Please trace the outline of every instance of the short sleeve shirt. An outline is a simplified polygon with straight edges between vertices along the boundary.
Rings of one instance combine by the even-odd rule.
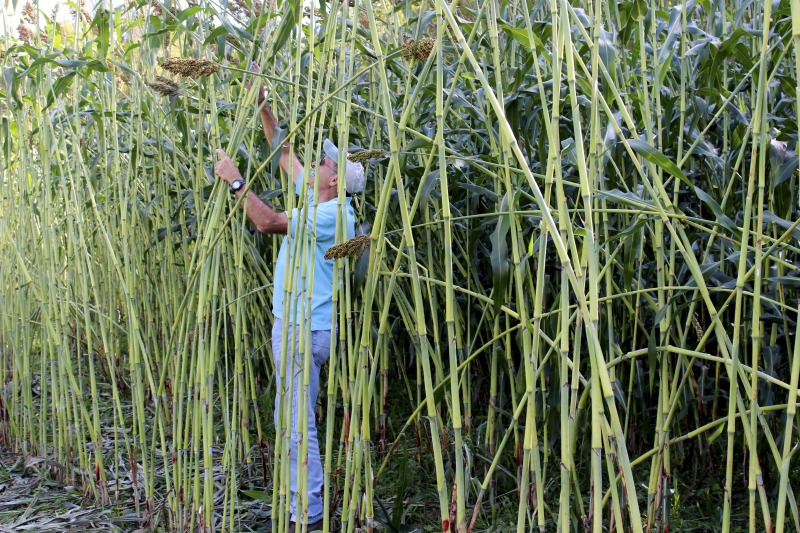
[[[284,320],[285,286],[286,273],[293,268],[295,272],[291,287],[286,294],[290,294],[289,311],[295,325],[310,317],[311,331],[331,329],[334,260],[328,260],[324,258],[325,251],[336,243],[336,225],[338,210],[337,197],[314,206],[314,189],[306,186],[307,194],[304,204],[299,208],[292,209],[290,234],[283,238],[274,270],[273,314],[277,318]],[[347,196],[344,207],[346,218],[344,224],[348,239],[355,237],[355,221],[351,198]],[[302,187],[303,175],[298,177],[295,192],[300,196]],[[306,309],[309,285],[311,285],[312,296],[310,310]],[[303,223],[305,211],[308,212],[304,231],[298,231],[298,225]],[[306,276],[302,276],[302,267],[306,264]],[[295,249],[299,252],[298,257],[291,257]],[[312,263],[313,261],[313,284],[311,283]],[[304,239],[300,242],[293,242],[296,238]]]

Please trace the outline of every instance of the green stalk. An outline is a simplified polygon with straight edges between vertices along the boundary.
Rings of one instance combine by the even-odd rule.
[[[789,471],[792,452],[792,436],[798,393],[798,382],[800,378],[800,331],[796,331],[792,361],[789,394],[787,399],[786,422],[783,439],[783,450],[780,465],[780,472],[779,491],[776,518],[776,533],[782,533],[784,529],[786,497],[789,484]]]
[[[409,265],[414,282],[414,296],[417,345],[422,364],[430,422],[431,435],[434,445],[434,456],[436,467],[437,484],[443,531],[449,530],[449,515],[443,464],[439,442],[439,429],[440,425],[434,403],[428,351],[429,346],[423,312],[424,307],[418,279],[417,262],[411,261]],[[387,92],[388,88],[383,53],[376,33],[372,32],[372,38],[377,57],[378,69],[383,89],[381,99],[387,118],[387,126],[390,143],[390,152],[395,153],[399,150],[393,122],[390,117],[392,108]],[[414,240],[410,230],[405,196],[400,178],[400,169],[396,157],[391,157],[388,184],[393,177],[397,182],[397,191],[407,249],[410,256],[414,257]],[[369,326],[370,322],[365,316],[362,329],[362,353],[366,349],[370,331]],[[371,4],[366,2],[367,14],[371,27],[375,27],[375,18]],[[371,236],[373,243],[377,238],[376,225]],[[378,210],[381,211],[381,205],[386,206],[383,193]],[[374,271],[374,262],[370,256],[370,271]],[[371,309],[366,299],[364,309]],[[436,43],[440,47],[442,43]]]
[[[744,208],[742,242],[745,246],[749,243],[750,225],[759,150],[759,145],[762,159],[765,143],[763,129],[766,125],[765,109],[766,89],[766,66],[765,55],[767,49],[771,15],[771,5],[764,4],[764,23],[762,36],[761,55],[762,60],[759,72],[759,85],[756,91],[756,104],[754,108],[752,121],[753,137],[749,175]],[[735,414],[738,391],[738,361],[741,348],[740,339],[743,327],[742,319],[743,307],[743,288],[745,281],[745,271],[748,254],[744,249],[740,255],[736,285],[736,299],[734,315],[732,347],[731,357],[732,361],[728,412]],[[726,492],[723,509],[723,533],[730,531],[733,464],[733,449],[735,441],[735,418],[730,416],[727,431],[728,438],[725,488]],[[752,518],[750,524],[751,531],[754,526],[754,490],[753,466],[751,462],[750,471],[750,505]],[[756,236],[761,235],[761,226],[757,223]],[[757,450],[753,447],[748,451],[757,457]],[[754,326],[758,315],[754,310]],[[763,179],[763,172],[759,178],[759,184]],[[754,397],[751,409],[755,401]],[[751,431],[753,426],[751,421]]]
[[[464,459],[463,455],[461,401],[457,374],[454,370],[458,365],[455,326],[455,297],[453,289],[453,259],[452,255],[453,243],[451,222],[450,199],[446,161],[444,135],[445,124],[443,107],[444,79],[444,56],[442,52],[445,25],[442,16],[441,7],[439,3],[435,4],[436,11],[437,45],[439,49],[436,55],[436,119],[438,126],[436,133],[436,145],[438,149],[439,180],[442,197],[441,203],[442,211],[442,224],[444,232],[444,264],[446,289],[445,294],[445,317],[450,368],[451,422],[454,433],[456,521],[455,531],[464,532],[466,527]],[[443,523],[443,531],[449,530]]]

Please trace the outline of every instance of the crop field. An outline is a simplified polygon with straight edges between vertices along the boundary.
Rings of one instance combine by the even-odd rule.
[[[567,532],[800,531],[797,410],[800,372],[800,207],[798,153],[800,0],[374,0],[193,0],[42,4],[4,0],[0,22],[0,531],[295,531],[290,486],[297,479],[297,533],[308,528],[308,430],[315,419],[323,468],[324,532]],[[275,283],[283,236],[263,233],[247,217],[254,194],[278,213],[314,213],[296,193],[312,174],[290,175],[281,166],[282,153],[319,170],[326,138],[339,146],[335,237],[330,350],[319,380],[319,400],[310,402],[311,322],[298,324],[300,368],[293,384],[272,345],[273,297],[283,291],[309,321],[315,277],[298,267]],[[219,173],[218,148],[230,155],[246,183],[244,196],[233,195]],[[318,242],[311,220],[287,239],[294,262]],[[290,432],[288,417],[272,414],[293,399],[315,415]],[[343,175],[348,159],[366,172],[365,189],[347,196]],[[355,212],[355,238],[348,239],[343,217],[349,204]],[[275,113],[274,135],[263,122],[265,105]],[[298,434],[300,455],[295,472],[289,465]]]

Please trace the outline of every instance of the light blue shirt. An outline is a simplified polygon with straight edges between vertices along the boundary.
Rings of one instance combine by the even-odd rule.
[[[284,320],[284,285],[287,266],[287,256],[292,253],[290,249],[308,250],[309,257],[289,257],[289,268],[296,268],[291,291],[290,313],[294,316],[294,323],[298,324],[310,316],[311,331],[331,329],[334,261],[324,259],[325,251],[336,243],[337,198],[321,203],[314,209],[314,192],[312,187],[307,187],[308,193],[303,207],[292,209],[290,234],[293,241],[297,235],[308,242],[290,242],[288,235],[283,238],[274,270],[273,314],[277,318]],[[345,227],[348,239],[355,237],[355,221],[351,198],[347,197],[345,201],[346,222]],[[307,309],[308,283],[310,279],[312,254],[314,254],[314,275],[310,314]],[[307,207],[308,208],[307,227],[302,236],[297,234],[297,228]],[[297,179],[295,191],[300,196],[304,176],[300,175]],[[301,276],[301,270],[305,261],[307,268],[306,277]],[[316,241],[312,248],[312,238],[315,234]]]

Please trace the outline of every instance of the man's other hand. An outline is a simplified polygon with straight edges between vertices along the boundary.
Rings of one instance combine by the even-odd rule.
[[[237,179],[242,179],[241,174],[234,163],[224,150],[220,149],[215,149],[220,159],[215,167],[215,173],[221,178],[230,184]]]

